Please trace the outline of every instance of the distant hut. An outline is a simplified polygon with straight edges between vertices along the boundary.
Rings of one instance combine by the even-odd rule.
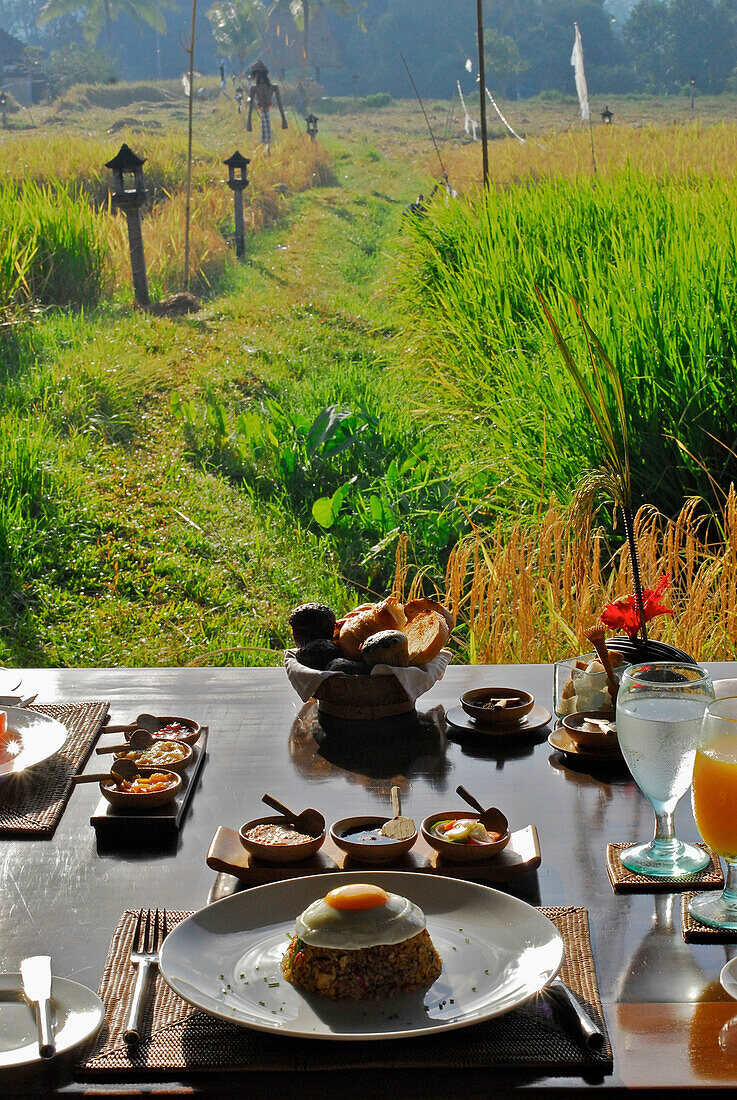
[[[319,82],[321,68],[342,68],[344,64],[342,54],[323,9],[311,7],[309,33],[309,70],[302,54],[302,34],[289,13],[285,10],[272,20],[266,39],[270,61],[282,79],[288,72],[296,80],[304,74],[311,75],[310,70],[314,70],[315,78]]]
[[[33,101],[33,90],[30,67],[27,60],[24,47],[22,42],[4,30],[0,29],[0,70],[2,74],[0,85],[0,90],[13,96],[16,101],[24,105],[30,105]]]

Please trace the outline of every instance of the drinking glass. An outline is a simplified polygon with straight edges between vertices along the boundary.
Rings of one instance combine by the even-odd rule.
[[[694,767],[692,797],[695,821],[704,841],[725,860],[727,875],[723,893],[717,896],[713,893],[698,895],[689,902],[689,910],[694,918],[707,925],[720,929],[737,930],[737,697],[717,699],[709,705],[704,716]]]
[[[695,756],[705,710],[715,696],[709,673],[702,667],[680,662],[650,662],[627,668],[622,675],[616,710],[618,740],[626,762],[636,782],[651,804],[655,814],[655,831],[652,841],[626,849],[620,856],[623,865],[637,873],[657,877],[679,877],[699,871],[709,863],[709,855],[702,849],[679,841],[674,834],[673,813],[677,804],[691,783]]]

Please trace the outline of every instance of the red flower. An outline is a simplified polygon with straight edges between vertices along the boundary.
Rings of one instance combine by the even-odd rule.
[[[605,625],[615,629],[622,629],[634,641],[641,627],[640,615],[633,594],[619,598],[606,606],[601,614],[600,619]],[[673,614],[673,610],[660,605],[659,600],[670,583],[670,574],[664,574],[656,589],[643,589],[643,605],[645,622],[649,621],[656,616],[662,614]]]

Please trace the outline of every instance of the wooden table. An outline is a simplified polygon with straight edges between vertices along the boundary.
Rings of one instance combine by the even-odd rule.
[[[3,970],[15,970],[26,954],[52,953],[55,973],[97,988],[110,937],[122,909],[133,907],[200,908],[210,898],[216,876],[205,864],[206,851],[219,824],[234,827],[261,812],[260,795],[269,789],[289,804],[319,807],[329,821],[353,813],[387,811],[391,781],[404,777],[403,809],[416,819],[456,801],[455,788],[460,783],[503,808],[514,828],[533,821],[540,833],[543,862],[538,872],[517,881],[513,891],[533,904],[586,906],[589,910],[599,983],[615,1053],[615,1073],[595,1087],[611,1089],[737,1086],[737,1004],[722,992],[717,980],[730,948],[685,945],[680,934],[680,895],[613,895],[603,859],[607,841],[646,839],[652,832],[652,811],[624,769],[608,780],[563,766],[542,736],[522,743],[513,755],[493,745],[472,749],[439,736],[412,759],[398,742],[394,760],[350,771],[314,755],[298,738],[300,702],[280,669],[119,669],[111,670],[24,670],[23,691],[38,691],[39,703],[109,699],[112,722],[130,721],[140,710],[188,715],[210,725],[209,757],[175,852],[99,853],[89,818],[99,796],[95,785],[76,788],[52,840],[2,840],[0,859],[0,939]],[[547,1090],[592,1088],[579,1078],[489,1079],[488,1071],[397,1075],[386,1073],[352,1075],[349,1086],[353,1096],[449,1097],[481,1097],[513,1085]],[[549,666],[450,667],[443,681],[420,700],[420,711],[455,704],[463,690],[488,683],[528,689],[544,704],[551,704],[552,670]],[[276,1087],[283,1098],[334,1095],[338,1083],[328,1075],[280,1076],[247,1081],[248,1096],[272,1095]],[[676,810],[677,835],[687,840],[698,839],[687,797]],[[171,1083],[164,1092],[208,1090],[229,1095],[210,1080],[190,1086]],[[735,665],[711,665],[714,678],[735,675]],[[96,1085],[89,1095],[112,1094],[116,1089]],[[126,1096],[148,1090],[135,1086],[116,1090]],[[84,1092],[74,1084],[63,1091]]]

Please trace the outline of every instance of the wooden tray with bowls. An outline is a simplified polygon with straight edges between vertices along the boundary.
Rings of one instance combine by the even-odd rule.
[[[156,844],[176,838],[190,804],[206,755],[209,727],[205,725],[199,727],[199,737],[192,747],[192,761],[182,776],[182,787],[171,801],[162,806],[137,811],[116,808],[102,796],[90,819],[90,823],[95,829],[99,840],[110,842],[137,844],[143,842]]]
[[[285,864],[269,863],[254,858],[242,846],[238,831],[221,825],[215,833],[206,858],[207,865],[215,871],[233,875],[247,885],[259,885],[323,872],[348,871],[364,871],[370,875],[372,871],[401,870],[459,878],[487,884],[507,882],[540,866],[541,858],[538,834],[534,824],[523,828],[512,832],[508,843],[502,852],[486,861],[471,863],[450,862],[433,849],[420,835],[411,850],[394,862],[378,864],[355,860],[337,846],[328,834],[323,845],[317,853],[307,860]]]

